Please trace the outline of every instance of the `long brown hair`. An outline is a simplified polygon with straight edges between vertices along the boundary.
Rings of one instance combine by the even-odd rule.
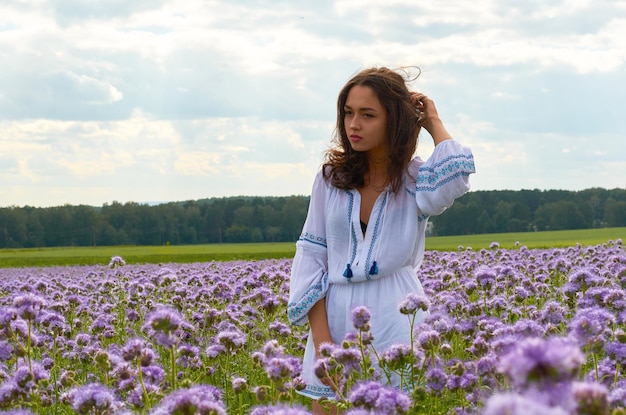
[[[393,192],[400,190],[404,174],[417,146],[417,140],[420,129],[418,115],[410,99],[410,92],[405,84],[418,77],[419,73],[410,79],[408,70],[403,69],[403,75],[386,67],[363,69],[345,84],[339,94],[337,104],[337,120],[333,140],[334,146],[326,152],[323,171],[325,177],[330,179],[334,186],[343,189],[354,189],[364,185],[364,177],[369,167],[367,153],[353,150],[346,132],[345,123],[345,104],[351,88],[357,85],[371,87],[387,112],[387,142],[388,150],[387,176]]]

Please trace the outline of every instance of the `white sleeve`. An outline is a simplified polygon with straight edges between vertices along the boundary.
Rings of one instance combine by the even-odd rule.
[[[426,215],[438,215],[453,204],[456,199],[464,194],[470,189],[469,180],[469,175],[475,172],[474,159],[470,149],[453,140],[446,140],[436,146],[430,158],[419,167],[416,179],[416,200],[419,210]]]
[[[288,318],[291,324],[298,325],[303,325],[308,322],[308,313],[316,302],[325,297],[328,287],[328,264],[325,211],[327,186],[320,171],[316,177],[314,182],[306,220],[300,237],[296,244],[296,253],[292,265],[290,280],[290,289],[288,307]]]

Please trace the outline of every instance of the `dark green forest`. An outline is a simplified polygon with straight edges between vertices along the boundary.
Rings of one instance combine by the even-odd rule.
[[[17,248],[73,246],[160,245],[254,242],[278,242],[297,241],[307,212],[309,198],[304,196],[283,197],[239,197],[215,198],[153,205],[115,202],[98,207],[82,205],[69,205],[42,208],[13,206],[0,208],[0,248]],[[439,216],[430,218],[432,225],[429,231],[432,235],[452,235],[593,228],[626,226],[626,189],[611,189],[594,188],[580,191],[544,190],[496,191],[473,191],[458,199],[452,207]]]

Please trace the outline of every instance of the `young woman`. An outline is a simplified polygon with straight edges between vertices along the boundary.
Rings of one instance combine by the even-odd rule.
[[[371,312],[371,329],[376,350],[381,352],[391,345],[410,342],[410,330],[407,317],[399,312],[398,305],[410,293],[424,293],[416,272],[423,258],[426,226],[429,216],[440,214],[469,189],[468,175],[474,172],[472,151],[453,140],[442,123],[433,101],[423,94],[409,91],[404,76],[387,68],[369,68],[355,75],[339,93],[334,147],[327,152],[324,166],[315,178],[307,217],[297,247],[292,267],[288,311],[290,323],[298,325],[309,323],[310,332],[303,362],[303,377],[308,386],[302,393],[314,399],[336,396],[327,382],[319,379],[313,374],[313,366],[318,356],[321,343],[340,343],[346,334],[354,330],[351,318],[352,308],[365,305]],[[426,162],[414,157],[420,128],[425,128],[434,140],[435,150]],[[323,413],[320,405],[314,402],[314,413]]]

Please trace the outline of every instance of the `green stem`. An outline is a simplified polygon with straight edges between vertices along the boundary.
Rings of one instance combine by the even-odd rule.
[[[336,383],[333,377],[329,375],[327,378],[329,381],[331,387],[337,394],[340,401],[345,402],[346,400],[343,394]]]
[[[379,368],[384,372],[388,382],[391,383],[391,376],[388,369],[384,367],[385,366],[381,363],[381,359],[375,348],[371,344],[370,348],[372,351],[377,360]]]
[[[172,391],[176,389],[176,380],[177,376],[176,369],[175,350],[174,347],[170,347],[171,353],[171,360],[170,365],[171,363],[171,375]]]
[[[28,319],[28,327],[27,348],[27,355],[30,373],[32,374],[33,370],[32,371],[31,351],[31,321],[32,320]]]
[[[414,344],[414,328],[416,313],[409,317],[410,327],[410,345],[411,349],[410,358],[410,377],[411,385],[414,389],[415,385],[415,365]],[[403,386],[403,381],[402,383],[403,376],[401,376],[401,382],[400,384],[401,390]]]
[[[140,359],[137,359],[137,371],[139,380],[142,390],[145,404],[144,405],[144,409],[150,409],[151,407],[151,401],[147,390],[144,383],[143,378],[142,372],[141,363]]]
[[[358,337],[359,341],[358,342],[362,360],[361,361],[361,365],[362,371],[364,375],[367,374],[367,368],[365,352],[364,346],[362,340],[362,334],[363,332],[360,328]]]

